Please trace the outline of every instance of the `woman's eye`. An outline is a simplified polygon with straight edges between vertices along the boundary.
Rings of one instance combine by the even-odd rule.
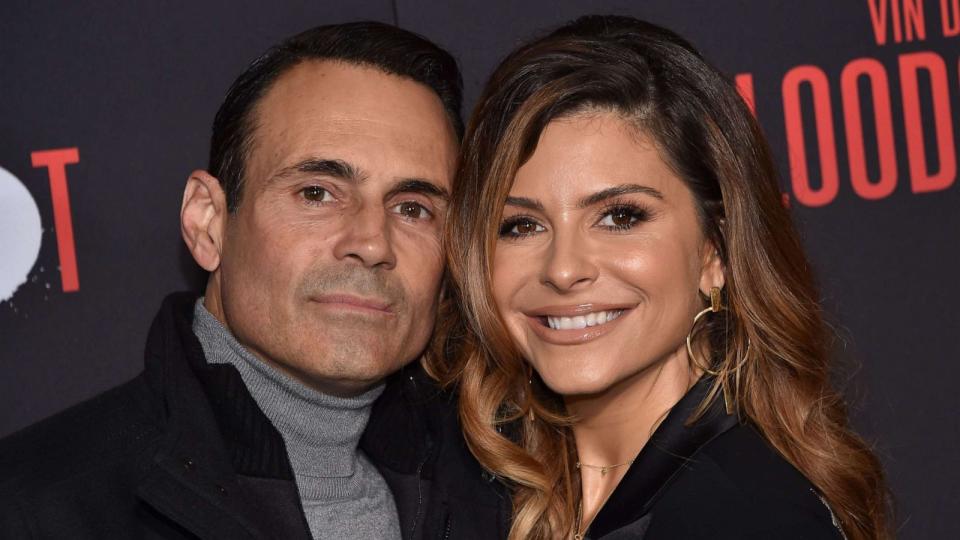
[[[506,220],[501,227],[499,233],[501,237],[515,237],[513,238],[523,237],[545,231],[545,227],[530,219],[524,218]]]
[[[318,203],[330,202],[333,198],[329,191],[319,186],[308,186],[302,190],[303,197],[309,202]]]
[[[645,219],[646,213],[642,210],[637,208],[623,206],[625,207],[615,207],[605,212],[598,224],[603,227],[613,230],[624,230],[633,227],[637,222]]]
[[[428,209],[421,204],[416,202],[408,201],[396,205],[393,207],[393,211],[409,219],[423,219],[432,216]]]

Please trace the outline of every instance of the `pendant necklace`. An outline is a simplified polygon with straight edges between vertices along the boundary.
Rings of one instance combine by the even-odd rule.
[[[632,465],[635,460],[635,458],[628,461],[622,463],[611,465],[595,465],[583,463],[576,461],[576,469],[587,468],[594,469],[600,471],[601,477],[604,477],[609,471],[620,467]]]
[[[622,463],[610,465],[595,465],[583,463],[576,461],[576,469],[587,468],[600,471],[601,477],[604,477],[609,471],[620,467],[632,465],[636,458]],[[581,500],[578,505],[578,509],[575,526],[574,540],[584,540],[586,531],[582,528],[583,501]],[[605,498],[604,503],[607,502]],[[589,527],[590,523],[586,525]]]

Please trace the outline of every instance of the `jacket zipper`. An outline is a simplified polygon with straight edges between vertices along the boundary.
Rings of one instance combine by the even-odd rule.
[[[449,540],[451,535],[452,525],[452,520],[448,512],[445,521],[444,531],[443,533],[442,540]]]
[[[426,452],[424,456],[417,466],[417,474],[418,502],[417,508],[410,535],[411,540],[415,540],[417,527],[421,520],[423,509],[423,485],[422,472],[425,465],[431,456],[433,443],[428,436]],[[412,375],[409,379],[411,385],[416,389],[417,383]]]
[[[413,540],[416,538],[415,534],[419,523],[421,519],[423,503],[422,471],[429,457],[429,445],[427,454],[424,458],[418,465],[417,472],[418,494],[418,503],[417,510],[411,530],[410,538]]]

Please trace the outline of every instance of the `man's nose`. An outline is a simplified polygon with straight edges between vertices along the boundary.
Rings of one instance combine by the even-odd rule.
[[[334,256],[341,260],[353,260],[369,268],[380,267],[391,270],[396,264],[396,259],[389,227],[389,218],[383,208],[378,205],[364,205],[358,212],[351,216],[345,217],[350,222],[345,225],[345,231],[334,247]]]

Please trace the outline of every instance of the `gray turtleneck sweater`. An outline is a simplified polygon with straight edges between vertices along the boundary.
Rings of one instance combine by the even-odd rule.
[[[233,365],[238,370],[245,385],[255,401],[283,438],[312,536],[316,539],[399,539],[401,535],[395,503],[384,479],[358,448],[359,440],[366,426],[373,403],[383,390],[382,384],[360,395],[347,398],[331,396],[312,389],[262,362],[240,344],[234,337],[204,306],[202,297],[195,305],[193,329],[202,346],[207,362]]]

